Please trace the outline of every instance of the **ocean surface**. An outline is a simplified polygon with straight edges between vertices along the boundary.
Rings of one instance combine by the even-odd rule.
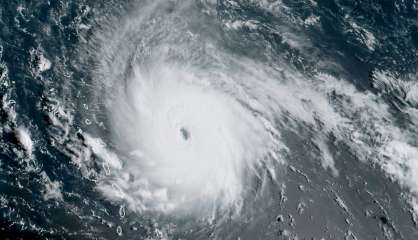
[[[0,0],[0,239],[7,239],[248,239],[367,239],[418,240],[418,0],[129,0],[125,1],[67,0]]]

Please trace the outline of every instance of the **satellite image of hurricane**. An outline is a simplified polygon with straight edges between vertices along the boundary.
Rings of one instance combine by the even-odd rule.
[[[0,0],[0,240],[44,240],[131,240],[418,240],[418,0]]]

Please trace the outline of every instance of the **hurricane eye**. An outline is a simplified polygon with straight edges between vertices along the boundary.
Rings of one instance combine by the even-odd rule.
[[[182,127],[180,130],[181,135],[185,141],[189,140],[190,136],[190,134],[188,130]]]

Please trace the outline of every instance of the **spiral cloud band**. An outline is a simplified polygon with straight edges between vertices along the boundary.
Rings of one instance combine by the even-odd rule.
[[[102,161],[106,174],[98,179],[98,188],[106,198],[125,204],[133,211],[145,212],[150,211],[178,216],[182,213],[207,216],[225,210],[236,212],[270,180],[278,182],[277,167],[291,159],[290,146],[298,141],[313,147],[309,157],[316,160],[335,177],[340,176],[335,161],[336,152],[329,149],[341,143],[361,161],[372,161],[382,168],[387,174],[411,190],[413,203],[418,195],[418,185],[412,179],[418,179],[418,173],[411,159],[416,149],[413,144],[414,134],[399,128],[387,104],[374,93],[367,91],[361,92],[347,81],[317,69],[308,74],[282,60],[273,58],[277,54],[268,43],[259,39],[256,44],[235,39],[234,30],[255,31],[259,28],[286,33],[288,45],[299,49],[304,55],[304,48],[313,48],[303,35],[298,40],[298,30],[284,23],[279,29],[253,21],[217,20],[215,7],[208,1],[198,1],[207,10],[200,12],[194,1],[143,1],[119,19],[109,17],[106,27],[97,32],[84,54],[95,60],[93,102],[109,130],[98,134],[105,139],[112,148],[106,148],[99,139],[85,136],[87,144]],[[228,44],[229,41],[255,48],[241,54]],[[375,81],[394,81],[382,73],[374,72]],[[416,111],[405,109],[412,118],[417,119]],[[325,60],[320,60],[318,68],[329,63]]]
[[[243,203],[243,197],[250,189],[251,183],[258,174],[256,168],[262,164],[268,165],[279,160],[278,154],[280,150],[277,130],[273,127],[272,116],[264,113],[263,105],[252,96],[252,82],[259,81],[259,74],[252,72],[254,62],[236,61],[232,55],[222,53],[210,41],[204,40],[186,29],[191,24],[177,18],[177,14],[169,15],[162,18],[158,14],[167,3],[159,2],[147,6],[155,16],[147,18],[147,11],[141,10],[141,15],[129,19],[124,28],[117,30],[111,42],[106,35],[106,44],[100,54],[104,57],[97,74],[103,88],[102,95],[96,96],[101,101],[106,102],[105,110],[110,123],[113,142],[120,153],[112,161],[104,160],[108,175],[98,186],[108,198],[126,202],[130,208],[136,211],[154,211],[166,213],[172,212],[190,214],[197,213],[205,215],[225,210],[238,212]]]

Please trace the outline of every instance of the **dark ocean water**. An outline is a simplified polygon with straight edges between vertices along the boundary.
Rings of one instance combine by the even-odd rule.
[[[226,1],[156,1],[30,1],[0,0],[0,239],[401,239],[412,240],[418,237],[418,134],[418,3],[414,0],[370,0]],[[129,95],[129,78],[136,63],[146,69],[154,49],[159,54],[167,54],[169,61],[185,63],[199,68],[202,75],[208,72],[217,76],[217,68],[224,75],[240,73],[253,77],[251,81],[239,77],[232,77],[234,85],[227,81],[213,85],[231,95],[243,105],[266,117],[281,136],[275,140],[285,146],[283,151],[275,149],[283,163],[261,164],[249,190],[244,196],[244,206],[238,216],[218,215],[210,221],[192,215],[179,218],[156,211],[139,211],[138,205],[153,206],[126,191],[130,198],[116,201],[106,188],[123,178],[116,174],[108,178],[107,171],[124,172],[102,164],[113,154],[129,169],[128,143],[119,140],[131,140],[130,129],[117,134],[119,125],[112,126],[110,114],[119,112],[107,106],[121,99],[120,91]],[[233,86],[239,86],[268,110],[257,110]],[[264,93],[262,89],[274,90],[281,78],[285,83],[279,85],[277,95]],[[170,50],[159,52],[160,43]],[[295,102],[302,102],[303,110],[299,110]],[[130,121],[120,123],[128,129]]]

